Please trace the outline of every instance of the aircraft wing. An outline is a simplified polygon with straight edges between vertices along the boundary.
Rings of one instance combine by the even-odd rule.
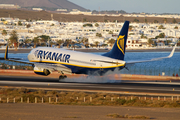
[[[24,59],[14,58],[4,58],[0,57],[0,60],[4,60],[14,62],[26,64],[29,64],[34,65],[34,64],[28,61],[22,60]]]
[[[9,58],[8,55],[8,46],[6,46],[5,54],[4,57],[0,57],[0,60],[4,60],[8,61],[21,63],[34,65],[34,64],[21,58]]]
[[[149,59],[141,60],[125,61],[127,65],[128,64],[132,64],[137,63],[147,62],[156,61],[168,58],[171,58],[173,56],[176,46],[176,44],[173,49],[169,55],[170,56],[156,58]]]

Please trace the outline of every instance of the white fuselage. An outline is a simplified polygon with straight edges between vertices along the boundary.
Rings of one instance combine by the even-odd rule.
[[[123,66],[125,65],[125,61],[114,59],[107,57],[99,55],[87,53],[79,52],[68,50],[55,48],[45,47],[39,47],[34,49],[29,53],[28,58],[30,62],[35,62],[40,63],[38,62],[47,63],[52,63],[65,65],[70,66],[85,68],[113,68]],[[118,64],[113,64],[116,63]],[[104,61],[106,62],[103,62]]]

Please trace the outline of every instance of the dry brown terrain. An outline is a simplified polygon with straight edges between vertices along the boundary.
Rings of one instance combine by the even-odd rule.
[[[116,113],[120,115],[125,115],[127,114],[133,116],[137,115],[141,115],[150,117],[150,119],[159,120],[179,120],[180,114],[179,116],[180,110],[180,108],[158,108],[138,107],[126,107],[106,106],[82,106],[62,105],[42,104],[32,104],[34,103],[28,104],[18,103],[14,104],[10,104],[4,103],[5,104],[0,104],[0,119],[3,120],[73,120],[71,119],[80,120],[105,120],[114,119],[116,120],[116,118],[111,118],[106,115]],[[120,119],[123,120],[127,120],[125,119]]]
[[[128,17],[120,16],[116,17],[112,16],[97,16],[79,15],[74,15],[66,14],[68,15],[63,14],[53,13],[53,16],[54,20],[61,21],[68,21],[66,22],[75,21],[83,21],[85,19],[90,22],[101,22],[105,20],[113,22],[112,21],[118,20],[120,22],[124,22],[122,21],[127,20],[133,23],[134,19],[138,19],[140,22],[144,22],[145,18],[143,17]],[[51,16],[52,12],[43,11],[37,12],[39,11],[31,11],[19,9],[20,10],[4,9],[0,9],[0,17],[9,17],[10,14],[10,17],[24,19],[38,20],[39,19],[47,20],[51,20]],[[163,23],[163,19],[165,18],[151,17],[146,17],[147,21],[153,23],[155,19],[156,20],[160,23]],[[174,18],[167,18],[167,23],[171,23],[173,19]],[[177,22],[180,22],[180,19],[176,19]]]

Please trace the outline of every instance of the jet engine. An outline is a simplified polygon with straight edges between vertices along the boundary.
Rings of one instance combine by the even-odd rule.
[[[34,67],[34,73],[39,74],[37,75],[42,75],[47,76],[51,73],[50,70],[36,67]]]

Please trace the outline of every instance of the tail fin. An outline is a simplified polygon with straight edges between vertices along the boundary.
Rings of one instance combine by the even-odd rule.
[[[5,60],[8,59],[8,44],[6,47],[4,58]]]
[[[128,34],[129,25],[129,21],[125,21],[125,22],[122,28],[116,41],[115,42],[115,43],[112,49],[110,49],[112,50],[102,55],[104,56],[116,59],[123,60],[124,60],[125,51],[127,38]]]

